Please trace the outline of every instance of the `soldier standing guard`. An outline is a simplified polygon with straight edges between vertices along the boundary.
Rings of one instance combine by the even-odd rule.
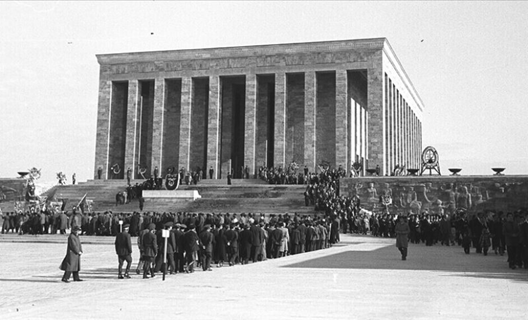
[[[132,261],[131,252],[132,254],[131,237],[128,231],[129,231],[130,224],[124,224],[122,232],[117,234],[115,242],[115,249],[118,256],[118,279],[130,278],[129,272]],[[124,276],[123,277],[122,270],[124,261],[128,262],[127,263],[126,268]]]
[[[214,170],[212,165],[211,167],[210,165],[209,174],[209,179],[213,179]]]
[[[68,240],[67,253],[61,264],[60,269],[64,271],[64,274],[62,278],[62,282],[68,283],[71,275],[73,272],[73,281],[84,281],[79,278],[80,264],[80,257],[82,254],[82,246],[78,234],[81,228],[76,226],[72,229],[72,233],[69,235]]]

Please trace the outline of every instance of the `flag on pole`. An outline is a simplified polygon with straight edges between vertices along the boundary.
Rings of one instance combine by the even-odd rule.
[[[81,199],[76,207],[80,209],[82,214],[84,214],[84,207],[86,203],[86,199],[87,193],[85,193],[83,197]]]

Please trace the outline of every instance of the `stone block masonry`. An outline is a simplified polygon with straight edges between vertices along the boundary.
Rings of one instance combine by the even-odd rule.
[[[148,167],[150,173],[156,165],[161,173],[171,166],[195,171],[199,166],[204,172],[213,167],[215,178],[225,178],[231,170],[235,178],[242,178],[240,167],[248,166],[251,175],[255,175],[261,166],[287,167],[292,160],[314,172],[323,161],[334,167],[342,166],[348,170],[354,161],[362,161],[365,169],[380,166],[382,174],[389,174],[394,164],[417,164],[421,150],[421,121],[425,107],[387,40],[383,38],[305,43],[98,55],[100,73],[98,115],[94,177],[101,166],[107,179],[110,166],[117,163],[124,171],[129,166],[135,173],[140,165]]]

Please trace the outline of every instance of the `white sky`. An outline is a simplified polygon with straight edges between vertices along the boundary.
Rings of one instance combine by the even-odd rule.
[[[55,181],[56,172],[66,172],[69,182],[74,171],[80,181],[92,178],[94,165],[99,66],[94,55],[105,53],[167,50],[384,37],[388,39],[426,106],[423,130],[423,148],[431,144],[439,151],[441,169],[445,175],[450,167],[462,167],[462,174],[492,174],[491,167],[506,167],[505,174],[527,174],[528,155],[526,126],[528,101],[527,79],[528,73],[528,2],[199,2],[80,2],[0,2],[0,177],[15,177],[17,172],[33,167],[42,168],[43,181]]]

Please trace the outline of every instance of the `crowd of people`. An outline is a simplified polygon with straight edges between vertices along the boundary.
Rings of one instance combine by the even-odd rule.
[[[299,174],[287,173],[279,168],[259,169],[259,176],[271,183],[306,183],[304,195],[305,205],[314,207],[316,213],[312,216],[293,214],[274,215],[225,213],[151,212],[115,213],[111,211],[92,213],[83,213],[75,208],[70,215],[60,210],[55,212],[33,211],[3,214],[2,233],[35,234],[65,234],[67,229],[75,230],[82,235],[109,236],[122,237],[123,232],[137,239],[141,259],[136,271],[146,277],[155,276],[163,264],[164,241],[161,230],[169,230],[167,253],[168,273],[193,272],[196,265],[210,271],[212,263],[218,266],[242,264],[327,248],[339,241],[339,233],[370,234],[375,237],[396,238],[404,261],[407,255],[407,241],[415,244],[461,246],[468,255],[473,247],[477,253],[486,255],[490,252],[500,255],[508,254],[508,266],[513,269],[520,267],[528,268],[528,215],[525,210],[511,213],[491,212],[471,214],[462,209],[454,214],[437,215],[426,212],[419,214],[393,214],[387,211],[370,212],[361,208],[361,201],[358,195],[344,196],[339,193],[339,179],[347,175],[342,169],[322,170],[317,174],[304,171]],[[127,254],[119,254],[119,278],[129,277],[130,259]],[[144,185],[135,185],[127,188],[130,198],[140,198]],[[128,245],[128,241],[122,239],[116,242],[116,253],[120,250],[117,242]],[[123,274],[122,267],[125,260],[128,266]]]
[[[130,277],[132,247],[129,238],[136,237],[140,258],[135,272],[143,274],[143,278],[154,277],[161,271],[165,260],[168,274],[185,273],[193,273],[196,267],[200,267],[205,271],[211,271],[213,263],[218,267],[240,265],[328,248],[339,241],[339,226],[336,220],[330,221],[319,216],[301,216],[296,214],[272,215],[256,214],[186,213],[182,212],[174,213],[136,212],[128,214],[114,214],[108,211],[100,214],[88,215],[86,219],[79,213],[75,212],[69,219],[73,237],[78,237],[78,234],[116,236],[116,253],[119,259],[118,278],[122,279]],[[77,272],[63,263],[65,274],[62,281],[67,282],[72,272]],[[166,243],[162,231],[166,229],[169,234]],[[74,273],[74,280],[79,278],[78,274]],[[73,243],[78,247],[76,238]],[[123,270],[123,265],[126,260],[127,264]],[[71,254],[65,260],[71,259]]]
[[[483,212],[471,213],[461,209],[454,214],[436,215],[425,211],[419,214],[408,213],[392,214],[385,210],[381,212],[370,212],[362,209],[360,205],[361,201],[357,194],[350,196],[343,196],[339,194],[339,179],[345,176],[340,170],[325,170],[310,180],[304,193],[305,206],[313,206],[316,211],[323,212],[328,217],[334,217],[339,224],[341,233],[370,234],[376,237],[383,237],[398,238],[397,228],[399,217],[403,216],[404,221],[409,227],[407,238],[409,242],[417,244],[423,243],[427,246],[438,244],[449,246],[458,245],[464,248],[464,252],[469,254],[472,247],[479,254],[487,255],[490,251],[498,255],[508,254],[508,266],[513,269],[523,267],[528,270],[528,213],[525,209],[505,214],[501,212]]]

